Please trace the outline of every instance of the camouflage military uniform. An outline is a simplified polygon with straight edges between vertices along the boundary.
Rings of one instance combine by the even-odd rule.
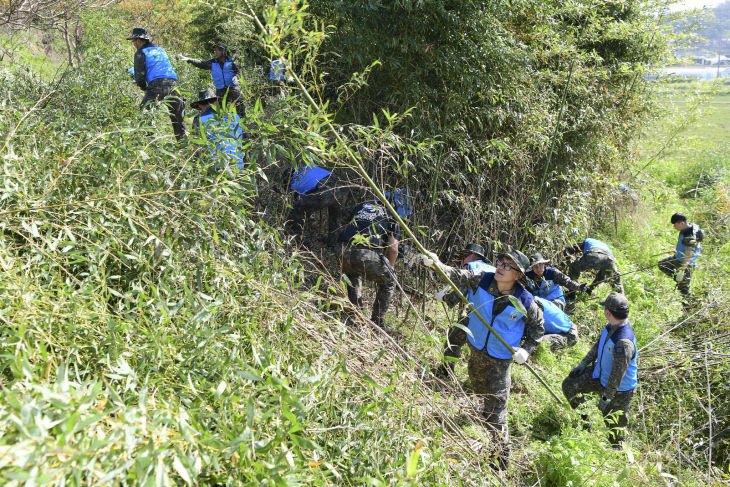
[[[553,267],[546,267],[542,276],[538,276],[534,270],[530,270],[525,273],[527,280],[527,288],[534,296],[547,297],[540,292],[542,283],[545,279],[545,273],[549,273],[552,278],[554,285],[558,285],[571,291],[575,291],[581,289],[581,284],[560,271]],[[565,302],[558,298],[550,301],[564,311],[565,308]]]
[[[573,377],[569,376],[562,382],[562,389],[572,408],[576,408],[587,400],[584,394],[595,393],[610,400],[609,406],[602,412],[604,420],[611,430],[611,442],[616,444],[622,440],[624,435],[622,430],[628,425],[628,416],[635,390],[623,391],[618,391],[619,386],[636,351],[632,340],[622,339],[616,345],[613,355],[613,366],[606,387],[603,387],[598,378],[593,378],[594,363],[598,357],[599,340],[597,341],[580,363],[585,367],[579,375]],[[608,336],[612,335],[620,325],[613,325],[609,328]]]
[[[362,294],[363,279],[374,281],[378,286],[371,316],[372,321],[382,328],[387,329],[384,318],[395,293],[396,285],[395,272],[383,253],[390,236],[397,242],[400,238],[400,226],[386,212],[385,208],[373,202],[366,202],[355,207],[350,222],[339,235],[340,246],[339,255],[342,271],[350,281],[347,290],[350,301],[361,309],[363,305]]]
[[[583,254],[580,258],[571,264],[569,270],[569,277],[573,280],[577,280],[582,272],[588,270],[598,270],[597,274],[593,282],[590,286],[592,288],[603,282],[610,280],[611,284],[615,291],[623,294],[624,293],[621,275],[617,268],[615,258],[609,254],[600,249],[591,249]],[[570,291],[569,295],[574,296],[574,291]]]
[[[351,193],[345,182],[332,174],[319,181],[315,188],[306,194],[296,194],[289,217],[293,227],[292,231],[298,235],[302,235],[304,231],[305,218],[310,213],[326,208],[328,212],[328,243],[333,244],[337,232],[341,226],[341,209],[346,205]]]
[[[469,378],[475,393],[483,398],[483,416],[489,428],[494,432],[497,445],[496,453],[500,462],[505,462],[509,454],[509,442],[507,426],[507,410],[511,381],[511,369],[512,359],[499,359],[490,356],[485,347],[479,351],[469,342],[471,352],[468,367]],[[542,310],[533,300],[524,317],[525,325],[521,347],[525,349],[529,354],[533,353],[544,333]],[[456,269],[440,264],[441,268],[457,286],[476,290],[487,272]],[[499,292],[496,281],[493,281],[487,291],[496,298],[493,305],[493,312],[495,316],[501,313],[511,302]],[[462,331],[464,339],[467,334]],[[516,286],[521,286],[518,282]]]
[[[577,325],[574,322],[573,325],[569,331],[565,333],[546,333],[540,342],[548,346],[550,346],[553,351],[568,347],[572,347],[577,343],[579,334]]]
[[[661,271],[670,277],[674,278],[678,270],[684,268],[684,276],[682,280],[677,283],[677,288],[685,299],[691,295],[691,282],[695,264],[691,262],[694,254],[699,244],[699,239],[698,234],[700,230],[696,224],[689,224],[688,228],[682,232],[682,243],[685,247],[683,252],[684,254],[683,258],[679,258],[675,255],[662,259],[658,262],[658,266]]]

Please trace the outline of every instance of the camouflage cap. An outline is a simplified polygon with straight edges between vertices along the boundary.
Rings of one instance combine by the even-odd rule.
[[[629,311],[629,303],[627,298],[623,294],[615,292],[612,292],[603,300],[599,304],[603,306],[612,312],[625,313],[627,314]]]
[[[484,248],[480,245],[475,243],[470,243],[464,247],[460,252],[465,255],[474,254],[478,256],[482,260],[486,260]]]
[[[504,257],[511,259],[518,267],[520,271],[524,274],[530,266],[530,262],[527,256],[518,250],[514,249],[507,252],[501,253],[497,255],[498,260]]]
[[[530,258],[530,265],[531,267],[539,264],[546,264],[550,262],[550,260],[543,257],[541,253],[534,253]]]

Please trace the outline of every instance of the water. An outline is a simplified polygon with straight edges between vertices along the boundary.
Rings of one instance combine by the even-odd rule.
[[[730,77],[730,66],[720,66],[718,77],[718,66],[695,66],[691,67],[679,66],[671,66],[660,69],[660,77],[670,76],[674,76],[682,78],[695,78],[705,80],[711,80],[719,77],[721,78]]]

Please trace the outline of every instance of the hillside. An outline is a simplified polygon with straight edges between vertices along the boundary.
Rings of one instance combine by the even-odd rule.
[[[730,393],[728,389],[730,250],[730,181],[724,105],[730,92],[724,84],[657,82],[642,75],[669,52],[649,4],[516,2],[447,2],[319,2],[238,2],[225,6],[180,2],[126,2],[74,12],[83,28],[76,68],[56,58],[43,58],[41,70],[18,61],[0,64],[0,156],[3,160],[0,313],[0,477],[5,485],[658,485],[730,485]],[[623,277],[639,351],[639,381],[626,442],[613,449],[594,399],[575,412],[562,400],[561,383],[597,339],[606,323],[600,300],[611,291],[606,283],[579,297],[572,318],[581,331],[578,345],[558,352],[541,345],[528,363],[559,397],[559,402],[525,366],[513,364],[509,419],[512,453],[509,469],[493,469],[493,437],[486,427],[467,375],[467,356],[456,364],[456,379],[433,391],[432,371],[441,361],[446,332],[459,315],[432,297],[444,284],[436,272],[397,260],[398,291],[386,319],[395,330],[390,336],[367,319],[375,288],[365,286],[365,313],[349,303],[336,254],[323,243],[327,212],[313,215],[301,246],[284,227],[294,198],[288,188],[290,170],[306,162],[331,168],[352,186],[353,204],[405,186],[416,195],[416,204],[403,243],[417,253],[421,245],[456,267],[458,250],[471,240],[483,243],[490,261],[505,248],[544,253],[560,270],[569,268],[562,248],[590,235],[611,245]],[[225,38],[241,68],[245,168],[222,156],[214,165],[201,153],[205,135],[191,127],[193,109],[186,108],[187,138],[175,141],[164,105],[140,113],[141,92],[127,74],[135,51],[124,38],[141,20],[158,29],[188,106],[210,82],[210,73],[177,59],[175,53],[205,58],[213,43]],[[675,247],[677,235],[668,218],[679,210],[705,230],[702,256],[694,275],[692,308],[685,313],[675,283],[656,269],[657,254]],[[267,88],[269,59],[287,58],[291,80],[283,90]],[[587,414],[592,429],[585,429],[580,414]]]

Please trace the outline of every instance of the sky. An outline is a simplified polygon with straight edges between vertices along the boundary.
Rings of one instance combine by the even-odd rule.
[[[726,0],[681,0],[673,6],[672,10],[684,10],[696,8],[702,8],[704,7],[713,8],[720,4]]]

